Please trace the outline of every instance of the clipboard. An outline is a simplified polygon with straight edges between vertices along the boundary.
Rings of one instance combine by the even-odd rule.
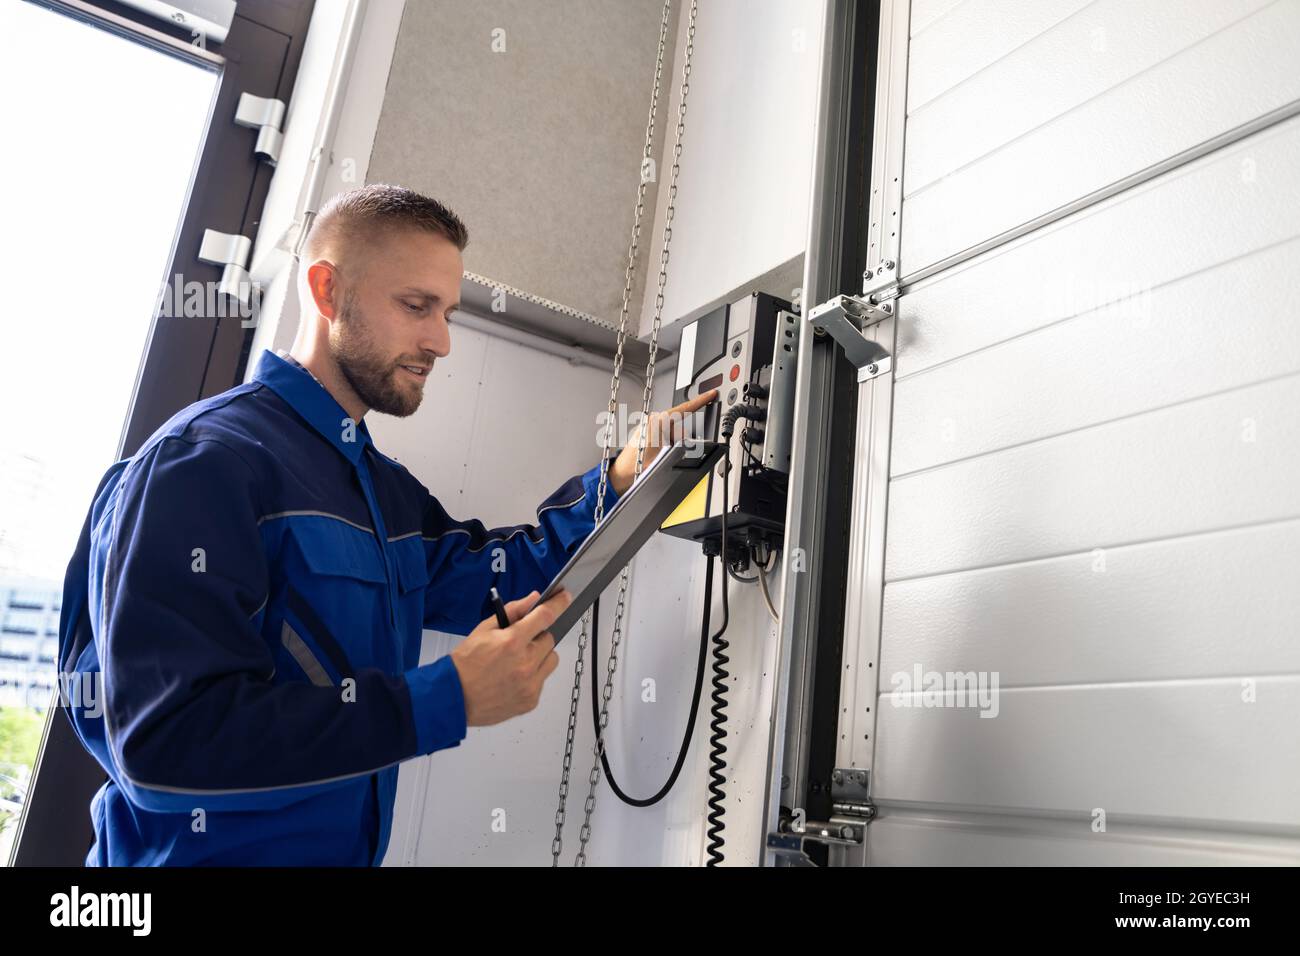
[[[586,611],[667,518],[708,475],[713,465],[721,458],[725,445],[718,441],[689,440],[664,447],[586,539],[541,595],[538,604],[564,588],[572,595],[572,602],[549,629],[558,644],[579,621]]]

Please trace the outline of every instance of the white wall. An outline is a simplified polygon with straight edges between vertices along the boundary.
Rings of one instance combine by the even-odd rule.
[[[683,322],[756,289],[788,299],[802,282],[802,257],[806,237],[823,0],[712,0],[699,4],[664,305],[665,340],[675,349]],[[641,327],[643,337],[649,333],[654,304],[680,97],[681,67],[684,57],[689,4],[683,3],[674,73],[664,81],[671,93],[661,98],[659,120],[667,129],[658,175],[661,185]]]

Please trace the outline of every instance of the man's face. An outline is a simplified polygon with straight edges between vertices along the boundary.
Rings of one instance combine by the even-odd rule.
[[[441,236],[413,228],[398,230],[367,248],[358,274],[341,276],[343,300],[329,334],[330,353],[345,378],[367,407],[401,418],[413,414],[422,402],[424,386],[437,358],[450,354],[449,316],[459,305],[459,293],[463,270],[462,255],[453,243]]]

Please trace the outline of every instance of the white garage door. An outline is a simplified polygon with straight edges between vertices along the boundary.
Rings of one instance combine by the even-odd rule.
[[[1300,863],[1300,114],[1300,0],[916,0],[897,36],[907,53],[901,206],[881,205],[880,256],[895,254],[903,280],[897,307],[881,605],[850,678],[877,691],[853,696],[851,763],[870,767],[878,818],[868,829],[868,863]],[[958,706],[953,681],[962,673],[998,687],[997,706]],[[877,184],[889,156],[876,155]]]

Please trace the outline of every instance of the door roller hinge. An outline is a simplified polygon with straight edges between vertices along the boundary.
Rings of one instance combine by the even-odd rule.
[[[283,141],[282,126],[287,107],[283,100],[259,97],[244,91],[240,97],[235,118],[236,125],[259,130],[253,152],[273,166],[277,165]]]

